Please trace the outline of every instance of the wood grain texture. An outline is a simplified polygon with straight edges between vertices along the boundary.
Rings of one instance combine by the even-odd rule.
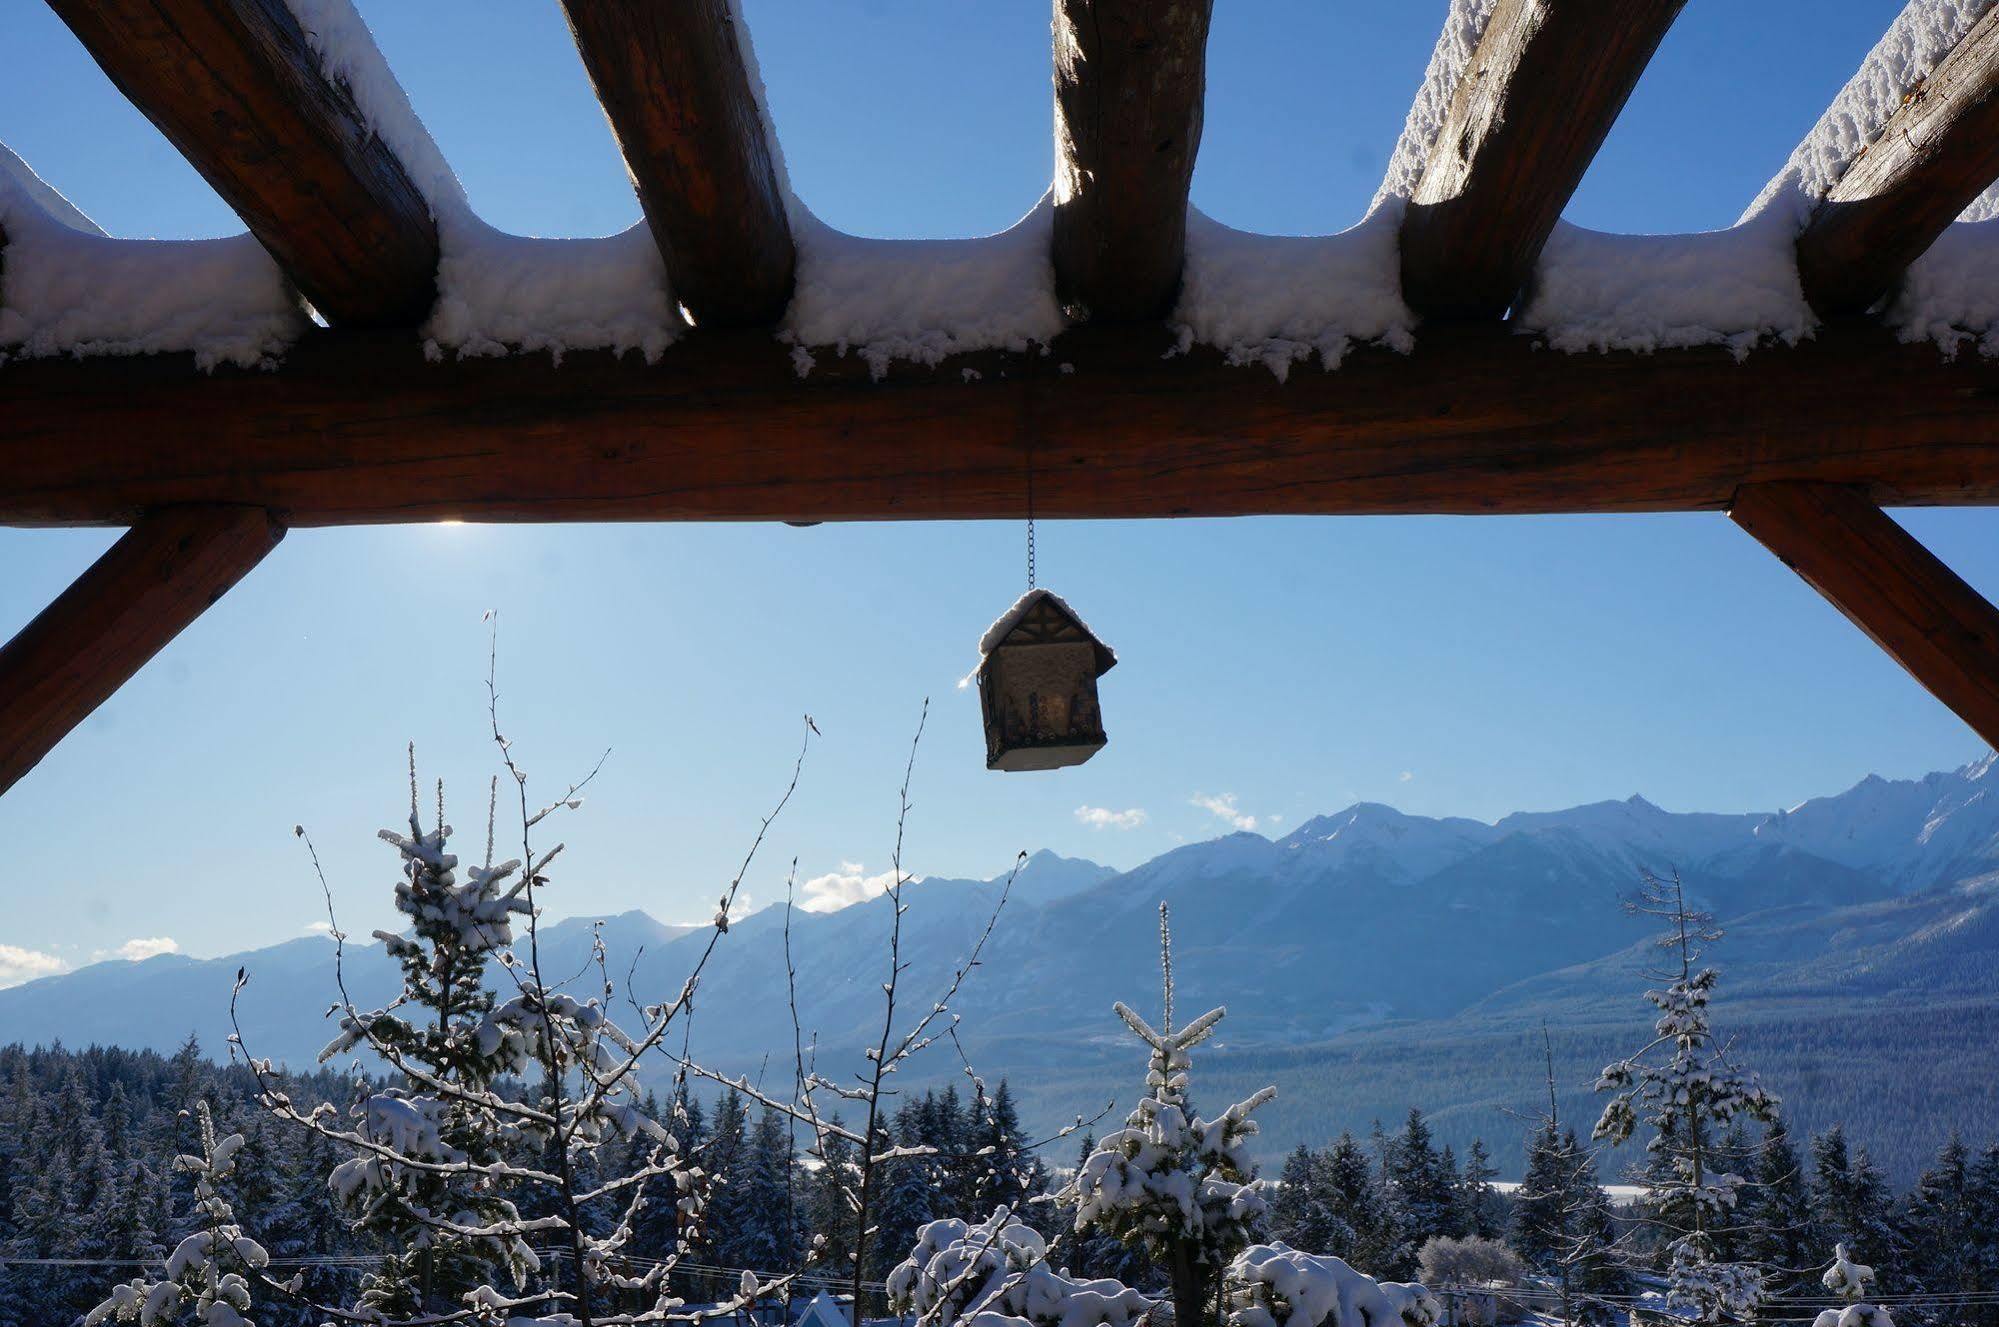
[[[1185,253],[1188,194],[1203,127],[1206,47],[1213,0],[1054,0],[1056,170],[1053,256],[1059,295],[1075,317],[1100,323],[1162,319],[1171,311],[1180,287]]]
[[[1737,494],[1728,515],[1809,583],[1987,742],[1999,747],[1999,611],[1854,487],[1787,481],[1746,486]]]
[[[1797,244],[1798,269],[1807,299],[1821,315],[1863,311],[1891,292],[1908,266],[1921,256],[1973,199],[1999,177],[1999,9],[1989,10],[1922,84],[1918,86],[1817,208]]]
[[[1018,519],[1026,514],[1026,462],[1032,450],[1036,512],[1047,518],[1278,514],[1721,510],[1742,483],[1801,478],[1868,486],[1878,501],[1999,504],[1999,362],[1971,354],[1951,361],[1863,322],[1829,325],[1798,347],[1760,350],[1738,364],[1725,349],[1567,356],[1490,325],[1433,328],[1410,355],[1356,349],[1334,373],[1301,366],[1282,384],[1261,367],[1230,367],[1209,350],[1170,357],[1165,329],[1082,329],[1055,340],[1048,354],[960,356],[933,368],[898,366],[877,383],[862,360],[825,354],[805,379],[769,334],[742,332],[687,339],[653,365],[600,353],[426,362],[414,336],[334,331],[306,337],[277,372],[195,371],[188,356],[14,362],[0,369],[0,524],[124,524],[150,506],[226,502],[273,508],[292,526],[435,520]]]
[[[792,289],[796,259],[775,159],[750,81],[729,0],[562,0],[579,51],[619,144],[647,221],[666,262],[674,294],[701,327],[771,324],[782,315]]]
[[[285,0],[48,0],[128,100],[151,120],[236,212],[304,295],[332,324],[358,326],[415,326],[434,303],[439,250],[436,226],[426,203],[401,163],[368,125],[346,89],[328,79]]]
[[[0,650],[0,793],[13,785],[65,736],[274,548],[284,532],[259,508],[191,508],[160,511],[143,517],[65,591]]]
[[[1545,241],[1685,0],[1499,0],[1460,82],[1400,231],[1404,299],[1425,318],[1489,319],[1501,316],[1526,286]]]

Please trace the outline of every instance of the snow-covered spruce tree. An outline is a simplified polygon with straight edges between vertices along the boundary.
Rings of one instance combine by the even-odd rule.
[[[549,1285],[506,1292],[484,1279],[435,1310],[398,1316],[366,1303],[351,1311],[313,1305],[316,1314],[382,1327],[545,1322],[566,1327],[620,1327],[688,1321],[729,1313],[785,1285],[745,1276],[739,1292],[710,1312],[685,1313],[670,1280],[687,1238],[641,1272],[627,1257],[637,1216],[655,1200],[681,1206],[684,1231],[699,1214],[701,1175],[669,1128],[646,1112],[635,1071],[685,1012],[764,836],[797,787],[804,748],[782,799],[764,820],[736,876],[723,892],[709,940],[677,995],[663,1003],[638,1006],[642,1027],[627,1033],[607,1012],[614,993],[600,936],[592,950],[599,994],[581,1000],[545,978],[538,940],[539,900],[563,845],[538,851],[533,833],[551,813],[580,806],[581,781],[540,811],[531,810],[525,777],[498,727],[496,698],[493,737],[517,793],[520,857],[494,865],[490,830],[487,862],[459,884],[441,813],[433,830],[386,836],[412,865],[405,881],[425,921],[441,923],[445,945],[491,953],[510,992],[430,1034],[397,1018],[410,993],[386,1011],[356,1009],[343,984],[344,935],[333,923],[343,1049],[371,1052],[402,1077],[402,1084],[364,1093],[345,1116],[330,1104],[302,1110],[282,1091],[273,1065],[245,1052],[265,1110],[349,1151],[328,1182],[363,1208],[383,1201],[420,1228],[415,1241],[449,1238],[470,1257],[489,1250],[525,1274],[540,1266],[527,1241],[547,1242],[561,1255]],[[517,1099],[494,1090],[493,1078],[525,1079],[538,1071],[539,1089]],[[415,1182],[445,1182],[441,1207],[423,1205]],[[525,943],[508,944],[496,934],[516,916],[524,921]],[[478,1063],[478,1076],[445,1070]],[[414,979],[428,983],[439,969],[428,967]],[[246,981],[240,972],[231,1011]],[[297,1293],[265,1278],[268,1289]]]
[[[1268,1086],[1209,1121],[1189,1112],[1188,1087],[1191,1048],[1209,1038],[1227,1010],[1218,1007],[1175,1030],[1169,914],[1165,903],[1160,904],[1164,1031],[1157,1031],[1121,1001],[1114,1006],[1117,1015],[1148,1048],[1147,1092],[1122,1128],[1105,1136],[1060,1197],[1074,1208],[1074,1228],[1080,1233],[1101,1232],[1141,1248],[1166,1272],[1178,1327],[1216,1322],[1222,1271],[1247,1245],[1266,1209],[1245,1150],[1258,1128],[1250,1114],[1276,1096]]]
[[[1894,1322],[1886,1310],[1866,1301],[1871,1286],[1875,1279],[1874,1268],[1851,1261],[1846,1246],[1842,1243],[1836,1246],[1834,1263],[1826,1269],[1821,1279],[1826,1288],[1846,1302],[1844,1309],[1825,1309],[1816,1316],[1813,1327],[1894,1327]]]
[[[1718,1166],[1721,1137],[1744,1116],[1768,1123],[1776,1117],[1778,1098],[1760,1086],[1754,1074],[1735,1068],[1711,1029],[1709,1005],[1718,976],[1713,968],[1694,968],[1704,946],[1721,938],[1709,915],[1689,908],[1679,875],[1662,878],[1646,870],[1632,912],[1665,920],[1669,929],[1658,943],[1674,959],[1671,968],[1657,977],[1671,983],[1645,997],[1659,1010],[1654,1040],[1631,1057],[1608,1066],[1598,1080],[1598,1090],[1612,1093],[1592,1136],[1615,1146],[1629,1139],[1642,1120],[1653,1132],[1647,1146],[1653,1162],[1646,1175],[1654,1217],[1665,1229],[1669,1304],[1692,1311],[1702,1322],[1748,1317],[1763,1295],[1764,1270],[1752,1263],[1723,1261],[1716,1255],[1716,1235],[1733,1223],[1745,1178]]]
[[[176,1159],[176,1168],[191,1177],[202,1227],[182,1240],[167,1259],[160,1278],[144,1275],[119,1285],[84,1318],[84,1327],[95,1327],[108,1318],[145,1327],[167,1327],[171,1324],[200,1324],[204,1327],[255,1327],[247,1316],[252,1306],[252,1287],[266,1280],[267,1252],[243,1232],[223,1188],[246,1141],[241,1133],[218,1138],[206,1102],[195,1107],[201,1155],[183,1154]]]
[[[401,871],[394,888],[394,907],[409,921],[408,933],[374,932],[403,973],[401,998],[389,1009],[341,1017],[339,1036],[319,1054],[322,1063],[367,1042],[385,1049],[412,1082],[372,1094],[356,1110],[355,1129],[397,1149],[462,1163],[446,1169],[385,1164],[380,1154],[366,1149],[335,1167],[327,1183],[356,1230],[377,1237],[388,1251],[378,1270],[365,1278],[357,1309],[402,1319],[455,1306],[466,1291],[503,1275],[520,1288],[536,1265],[516,1206],[489,1169],[501,1161],[509,1121],[484,1101],[497,1077],[523,1069],[520,1045],[499,1033],[487,969],[514,941],[512,921],[528,912],[516,861],[494,866],[490,831],[485,864],[460,873],[458,858],[449,851],[440,784],[436,823],[427,831],[422,824],[414,746],[409,751],[410,804],[407,834],[385,829],[378,836],[399,854]]]
[[[892,1311],[913,1319],[914,1327],[1017,1327],[1022,1321],[1036,1327],[1136,1327],[1155,1301],[1115,1280],[1080,1280],[1054,1270],[1047,1261],[1048,1247],[1039,1232],[1002,1206],[984,1221],[973,1225],[953,1217],[927,1223],[919,1232],[912,1253],[886,1276],[886,1287]]]

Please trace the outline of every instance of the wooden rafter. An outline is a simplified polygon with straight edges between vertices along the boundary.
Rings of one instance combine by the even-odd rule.
[[[1732,519],[1793,569],[1988,742],[1999,747],[1999,611],[1855,488],[1838,485],[1782,482],[1744,486],[1728,512]]]
[[[793,288],[795,254],[773,152],[748,74],[729,0],[562,0],[579,50],[620,146],[648,223],[666,261],[674,295],[700,326],[750,326],[777,321]]]
[[[286,0],[49,0],[122,93],[163,133],[238,214],[312,304],[335,325],[412,326],[424,319],[433,301],[439,249],[436,228],[427,204],[400,162],[369,126],[346,89],[326,78]]]
[[[0,523],[121,524],[149,506],[222,502],[269,506],[295,526],[464,518],[494,520],[1019,518],[1026,513],[1026,464],[1031,450],[1036,511],[1048,517],[1721,509],[1742,483],[1798,478],[1867,485],[1879,499],[1910,503],[1999,503],[1999,363],[1971,354],[1952,361],[1865,324],[1829,326],[1800,346],[1759,351],[1740,364],[1723,348],[1572,356],[1544,349],[1496,324],[1433,328],[1410,355],[1357,349],[1335,373],[1300,367],[1282,384],[1261,367],[1232,368],[1208,350],[1168,358],[1164,329],[1086,329],[1058,338],[1047,355],[984,354],[872,378],[864,362],[825,355],[805,379],[767,332],[691,337],[652,366],[599,354],[426,362],[414,337],[325,331],[301,342],[280,372],[194,372],[186,356],[19,362],[0,372]]]
[[[1499,0],[1461,78],[1400,232],[1404,297],[1413,309],[1428,318],[1496,318],[1506,311],[1527,282],[1547,238],[1684,0]]]
[[[1807,299],[1821,315],[1864,311],[1887,293],[1973,199],[1999,177],[1999,7],[1988,12],[1909,97],[1819,205],[1797,244],[1798,269]]]
[[[1203,125],[1206,46],[1213,0],[1054,0],[1056,171],[1053,258],[1060,297],[1078,316],[1100,322],[1153,320],[1171,312],[1183,275],[1188,195]]]
[[[49,606],[0,649],[0,793],[12,785],[131,676],[260,561],[281,538],[283,530],[261,509],[211,507],[160,511],[143,517]]]

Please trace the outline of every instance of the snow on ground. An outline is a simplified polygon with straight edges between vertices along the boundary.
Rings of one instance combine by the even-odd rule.
[[[224,362],[246,367],[270,364],[308,325],[303,307],[261,245],[247,235],[217,240],[175,241],[112,239],[11,152],[0,144],[0,229],[8,240],[0,280],[0,358],[192,352],[204,371]]]

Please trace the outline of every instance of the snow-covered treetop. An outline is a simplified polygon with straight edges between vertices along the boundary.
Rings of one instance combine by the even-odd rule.
[[[1822,1276],[1822,1285],[1848,1302],[1844,1309],[1827,1309],[1817,1315],[1813,1327],[1894,1327],[1893,1320],[1885,1309],[1862,1301],[1876,1279],[1874,1268],[1853,1262],[1844,1243],[1838,1243],[1834,1261]]]
[[[1301,1252],[1280,1243],[1251,1245],[1228,1266],[1225,1287],[1229,1327],[1434,1327],[1443,1317],[1441,1303],[1421,1284],[1377,1282],[1336,1257]]]
[[[1134,1327],[1155,1301],[1113,1280],[1081,1281],[1048,1267],[1046,1243],[1039,1234],[1002,1206],[983,1222],[972,1224],[956,1219],[934,1221],[920,1227],[916,1248],[887,1277],[886,1290],[897,1313],[914,1314],[921,1327],[1021,1327]]]

